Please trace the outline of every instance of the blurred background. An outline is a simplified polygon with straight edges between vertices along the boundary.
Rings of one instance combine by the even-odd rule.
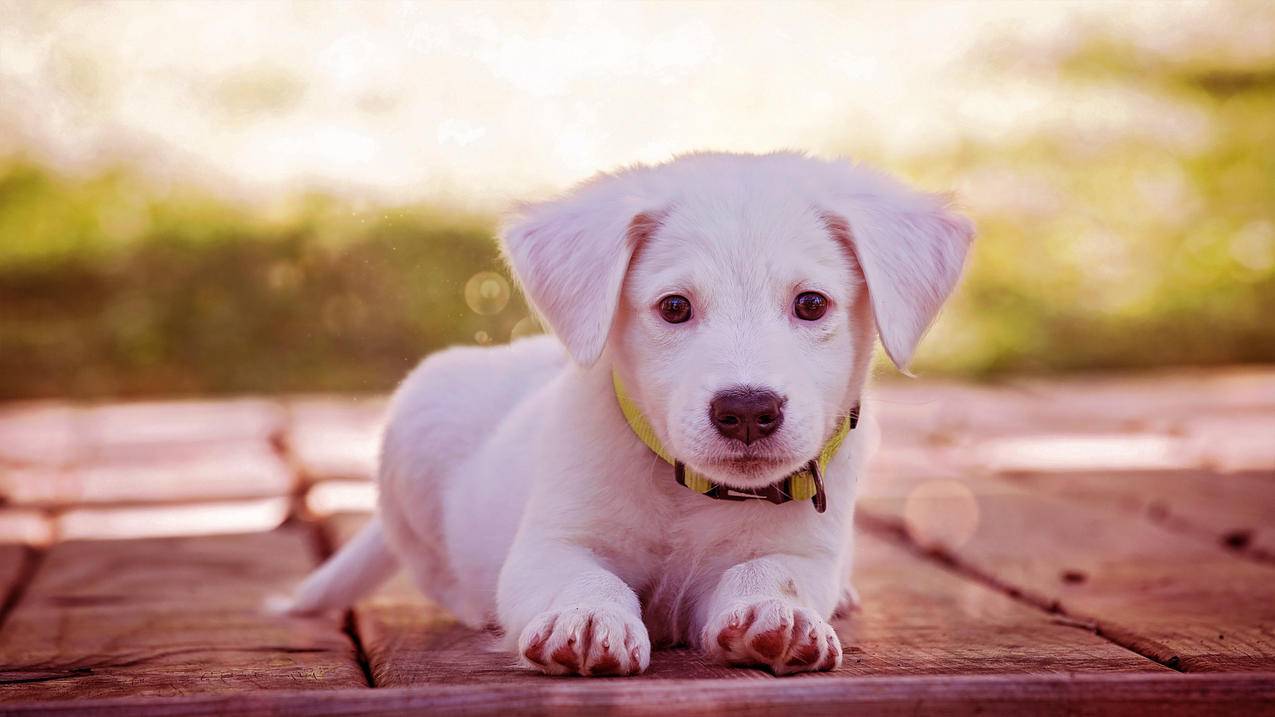
[[[487,344],[539,330],[500,264],[493,236],[500,210],[516,199],[544,197],[600,170],[698,149],[754,151],[795,148],[868,160],[930,190],[955,190],[981,231],[964,283],[923,348],[916,369],[932,376],[976,377],[1275,361],[1275,4],[1267,2],[1167,3],[394,3],[6,2],[0,6],[0,399],[319,391],[384,392],[425,352],[454,343]]]

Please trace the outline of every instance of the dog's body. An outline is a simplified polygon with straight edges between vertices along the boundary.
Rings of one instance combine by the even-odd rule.
[[[472,626],[498,623],[526,663],[550,673],[631,674],[647,667],[651,644],[692,643],[725,663],[762,665],[777,673],[833,668],[841,662],[840,643],[827,622],[837,605],[854,599],[849,583],[855,486],[871,431],[871,410],[834,453],[824,471],[828,510],[819,514],[810,502],[714,501],[675,482],[672,467],[639,438],[620,411],[612,375],[626,385],[667,451],[701,474],[731,488],[755,489],[775,483],[815,458],[862,395],[877,326],[888,351],[902,366],[955,282],[972,230],[935,199],[856,167],[783,154],[761,156],[697,155],[592,181],[564,200],[531,207],[505,232],[506,250],[530,297],[560,338],[529,338],[506,347],[453,349],[426,359],[396,392],[382,451],[380,517],[300,589],[294,610],[306,612],[342,607],[402,563],[424,592]]]

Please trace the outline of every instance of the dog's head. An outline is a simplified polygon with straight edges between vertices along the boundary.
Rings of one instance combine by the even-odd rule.
[[[943,197],[915,192],[888,177],[849,163],[824,161],[788,153],[765,155],[696,154],[656,167],[640,167],[594,178],[561,199],[526,207],[504,230],[505,251],[530,300],[581,366],[602,362],[615,369],[669,452],[700,473],[733,487],[752,488],[771,483],[815,458],[844,415],[859,399],[877,333],[892,360],[904,369],[920,339],[958,279],[973,231],[969,221],[948,211]]]

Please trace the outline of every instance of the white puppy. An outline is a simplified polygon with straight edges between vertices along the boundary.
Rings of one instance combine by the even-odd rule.
[[[403,564],[424,592],[473,627],[497,623],[526,665],[554,674],[634,674],[648,667],[651,645],[690,643],[722,663],[762,666],[777,674],[835,668],[842,648],[827,620],[854,597],[849,583],[854,497],[865,441],[847,418],[860,402],[877,333],[894,363],[904,368],[922,335],[957,281],[973,231],[967,220],[948,211],[944,197],[913,192],[893,179],[853,164],[779,153],[767,155],[694,154],[668,163],[599,176],[554,201],[528,206],[503,231],[504,249],[529,298],[557,336],[528,339],[500,348],[455,348],[427,358],[395,393],[381,458],[379,518],[300,588],[293,611],[309,613],[346,606]],[[752,491],[773,499],[718,500]],[[823,486],[816,485],[811,462],[822,468]]]

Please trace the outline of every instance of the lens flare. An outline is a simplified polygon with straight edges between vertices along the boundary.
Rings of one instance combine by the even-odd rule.
[[[933,480],[920,484],[909,495],[904,506],[904,520],[909,533],[920,543],[927,546],[940,545],[953,549],[961,547],[974,535],[978,527],[980,515],[977,499],[973,493],[964,483],[954,480]]]
[[[519,339],[544,333],[543,328],[537,318],[533,316],[526,316],[518,321],[511,330],[510,341],[514,341]]]
[[[479,272],[471,277],[466,283],[464,291],[465,300],[470,309],[481,315],[493,315],[498,313],[506,307],[509,301],[511,293],[508,281],[503,277],[493,272]]]

